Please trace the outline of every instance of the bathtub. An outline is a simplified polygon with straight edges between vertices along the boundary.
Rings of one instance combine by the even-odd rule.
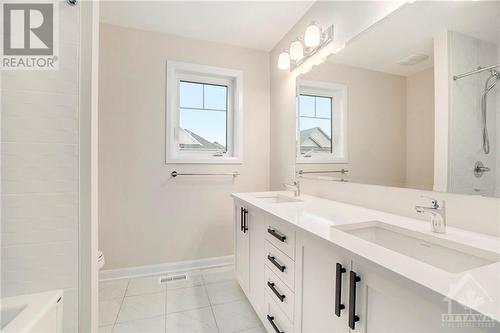
[[[2,298],[0,305],[0,328],[1,333],[21,333],[42,332],[47,333],[52,332],[57,333],[62,332],[63,290],[55,290],[34,294],[24,295]]]

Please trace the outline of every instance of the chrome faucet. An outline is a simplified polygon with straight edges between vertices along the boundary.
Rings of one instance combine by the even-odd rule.
[[[440,201],[436,199],[430,198],[431,204],[429,207],[425,206],[421,206],[417,205],[415,208],[417,213],[427,213],[431,214],[431,228],[432,232],[439,233],[446,233],[446,212],[444,199]]]
[[[300,196],[300,183],[299,181],[295,181],[291,184],[289,184],[285,183],[284,185],[287,190],[293,190],[294,194],[295,198],[296,197]]]

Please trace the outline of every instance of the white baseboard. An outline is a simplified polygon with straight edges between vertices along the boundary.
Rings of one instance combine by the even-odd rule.
[[[197,269],[207,268],[233,264],[234,262],[234,255],[229,256],[216,257],[201,259],[161,264],[132,267],[106,270],[99,271],[99,281],[136,277],[169,273]]]

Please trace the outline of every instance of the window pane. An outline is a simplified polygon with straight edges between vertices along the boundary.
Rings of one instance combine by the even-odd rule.
[[[300,147],[301,153],[304,153],[312,151],[317,152],[332,152],[331,131],[331,121],[326,119],[308,118],[300,117],[299,121],[300,125]]]
[[[180,123],[181,131],[178,136],[179,142],[179,148],[182,150],[204,151],[211,152],[226,152],[226,133],[227,129],[226,112],[218,111],[197,110],[187,109],[180,109]]]
[[[180,108],[203,108],[203,84],[187,82],[181,81],[179,85],[180,103]]]
[[[315,108],[314,102],[315,98],[312,96],[300,95],[299,98],[299,111],[301,116],[309,116],[314,117],[314,106]]]
[[[223,86],[211,85],[205,85],[205,89],[204,94],[205,99],[204,101],[205,103],[204,108],[208,109],[223,110],[227,109],[226,105],[227,97],[227,87]]]
[[[331,105],[332,99],[327,97],[317,97],[316,100],[316,117],[324,118],[328,118],[331,119]]]

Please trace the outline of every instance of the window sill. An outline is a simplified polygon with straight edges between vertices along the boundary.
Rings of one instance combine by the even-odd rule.
[[[299,164],[346,164],[348,163],[348,159],[344,158],[296,158],[296,163]]]
[[[166,164],[206,164],[221,165],[234,164],[232,165],[242,164],[242,162],[240,158],[233,157],[231,158],[192,158],[194,159],[186,158],[170,158],[166,159]]]

